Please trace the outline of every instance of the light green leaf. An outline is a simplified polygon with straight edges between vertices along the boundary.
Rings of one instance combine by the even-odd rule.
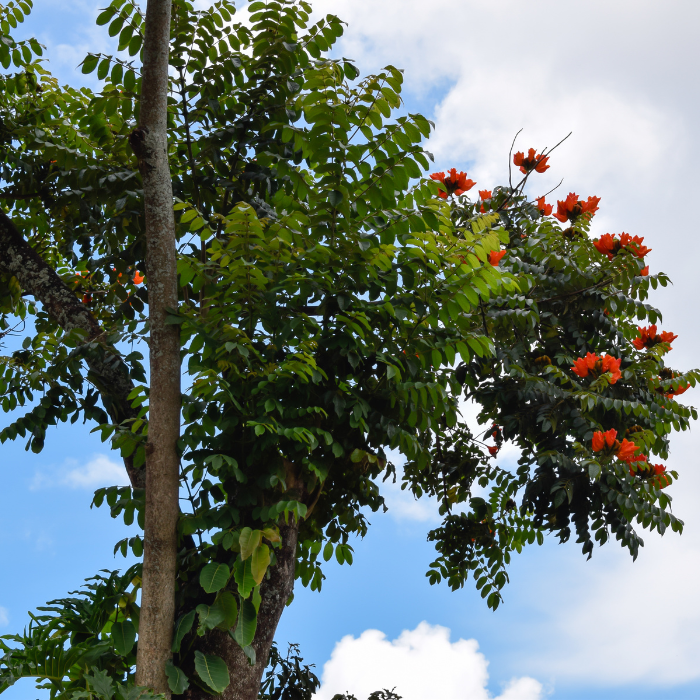
[[[239,540],[241,556],[243,560],[246,560],[260,544],[262,536],[262,532],[259,530],[252,530],[246,527],[241,532]]]
[[[257,547],[256,547],[251,556],[251,572],[253,577],[257,584],[261,583],[271,560],[270,551],[267,545],[263,544]]]

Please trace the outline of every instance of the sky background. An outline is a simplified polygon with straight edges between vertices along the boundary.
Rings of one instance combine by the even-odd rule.
[[[697,367],[700,338],[697,207],[699,144],[697,125],[700,4],[689,0],[488,0],[314,0],[316,14],[337,13],[349,26],[335,53],[353,58],[363,74],[390,64],[405,69],[405,108],[433,119],[437,127],[427,147],[435,156],[435,169],[464,168],[483,190],[506,182],[510,142],[520,128],[519,148],[551,146],[572,130],[573,134],[550,159],[551,168],[536,181],[538,196],[565,179],[557,193],[562,199],[569,191],[602,197],[592,233],[625,232],[645,237],[652,272],[665,271],[675,283],[652,298],[664,313],[663,329],[679,334],[669,361],[678,369]],[[355,544],[354,566],[329,565],[321,594],[297,587],[295,602],[282,617],[278,639],[300,643],[306,662],[314,663],[324,682],[318,700],[329,700],[335,692],[352,691],[361,700],[378,687],[394,687],[407,700],[584,700],[687,700],[700,698],[700,595],[700,478],[697,429],[673,437],[669,466],[681,474],[671,489],[675,514],[686,522],[685,534],[648,535],[637,563],[615,544],[608,544],[586,562],[575,544],[532,547],[514,560],[503,605],[493,614],[472,587],[453,593],[445,585],[430,587],[423,575],[434,554],[425,533],[438,522],[433,504],[416,502],[395,488],[388,491],[389,514],[372,516],[369,536]],[[124,480],[122,468],[87,426],[62,427],[49,434],[43,454],[26,453],[21,442],[0,446],[0,572],[0,634],[21,629],[28,620],[26,611],[74,589],[99,569],[125,566],[112,555],[113,544],[130,530],[89,506],[94,488]],[[35,34],[47,47],[51,68],[61,81],[85,84],[76,66],[87,52],[109,49],[105,28],[94,27],[94,17],[107,0],[35,0],[35,12],[19,34]],[[30,684],[19,684],[4,694],[10,700],[40,697]],[[507,448],[498,455],[506,465],[517,456]],[[683,395],[684,403],[697,404],[697,389]]]

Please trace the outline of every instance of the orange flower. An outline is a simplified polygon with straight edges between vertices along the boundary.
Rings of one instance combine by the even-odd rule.
[[[689,383],[684,386],[679,385],[677,389],[671,389],[665,394],[666,398],[671,399],[676,396],[681,395],[687,391],[690,388],[691,384]]]
[[[491,456],[496,456],[499,450],[499,446],[488,446],[488,450]]]
[[[624,232],[620,234],[620,242],[621,248],[625,248],[631,251],[635,255],[640,258],[642,258],[652,250],[642,244],[645,238],[638,236],[631,237],[631,235]]]
[[[640,270],[639,275],[645,277],[645,276],[649,276],[649,265],[646,266]]]
[[[530,148],[526,157],[523,152],[518,152],[513,156],[513,161],[516,166],[519,166],[522,173],[526,174],[534,170],[539,173],[544,172],[551,166],[547,165],[548,158],[547,156],[536,154],[535,148]]]
[[[589,352],[584,358],[578,358],[572,367],[573,372],[582,378],[588,376],[589,372],[592,376],[596,377],[605,372],[610,372],[612,376],[609,381],[610,385],[616,383],[621,377],[620,366],[621,362],[621,358],[617,359],[609,355],[599,356]]]
[[[575,362],[572,368],[575,374],[582,378],[588,376],[589,372],[595,368],[595,365],[599,358],[593,353],[589,353],[583,358],[578,358]]]
[[[601,358],[601,366],[602,372],[607,372],[611,373],[611,377],[609,381],[610,385],[616,383],[621,377],[620,367],[621,363],[621,358],[615,358],[607,354]]]
[[[144,282],[144,276],[141,275],[138,270],[135,273],[133,280],[134,284],[138,285]]]
[[[634,443],[626,439],[623,439],[616,453],[617,458],[628,463],[642,461],[646,461],[646,457],[642,455],[635,456],[635,454],[640,448]]]
[[[611,429],[605,432],[599,431],[595,432],[592,439],[592,448],[595,453],[606,449],[610,449],[616,442],[617,431],[615,429]]]
[[[658,488],[662,489],[671,484],[669,477],[665,474],[666,470],[665,466],[660,464],[656,464],[652,466],[655,477],[653,484],[654,483]]]
[[[642,245],[644,238],[637,236],[632,236],[623,232],[618,238],[614,235],[607,233],[600,238],[593,241],[594,245],[599,252],[607,256],[610,260],[622,250],[628,250],[639,258],[643,258],[648,253],[652,250]]]
[[[87,293],[83,295],[83,303],[86,304],[90,304],[92,300],[92,295],[89,293]]]
[[[457,172],[455,168],[449,169],[447,175],[443,172],[434,173],[430,175],[431,179],[442,183],[446,190],[439,192],[439,196],[444,199],[453,194],[459,196],[472,188],[477,183],[467,178],[467,172]]]
[[[568,221],[574,222],[581,216],[588,218],[592,217],[598,209],[599,197],[588,197],[588,201],[579,200],[577,193],[569,193],[566,199],[557,201],[557,212],[553,214],[560,222],[564,223]]]
[[[489,261],[492,266],[498,266],[500,261],[505,255],[507,251],[505,250],[498,251],[492,251],[489,255]]]
[[[641,350],[645,348],[651,348],[660,343],[671,343],[679,336],[665,331],[658,334],[656,325],[652,325],[648,327],[638,327],[639,336],[632,341],[632,343],[636,349]],[[668,349],[671,349],[670,344]]]
[[[479,190],[479,196],[482,201],[487,200],[492,198],[492,191],[490,190]]]
[[[553,205],[545,203],[545,197],[544,196],[537,198],[537,207],[541,214],[547,216],[552,215]]]

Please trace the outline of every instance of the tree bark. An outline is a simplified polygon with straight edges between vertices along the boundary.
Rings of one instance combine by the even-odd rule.
[[[270,575],[261,586],[262,601],[258,613],[256,634],[252,645],[256,653],[256,663],[251,665],[239,645],[225,632],[214,629],[203,638],[199,648],[202,652],[220,656],[226,663],[230,676],[230,683],[220,696],[224,700],[257,700],[263,673],[267,663],[270,650],[279,621],[293,590],[295,575],[296,552],[299,524],[290,516],[290,522],[279,527],[283,546],[276,551],[277,563],[270,568]],[[189,700],[210,700],[211,695],[192,684],[184,696]]]
[[[104,331],[89,309],[29,244],[8,216],[0,211],[0,272],[14,276],[23,290],[39,301],[51,318],[67,332],[81,328],[86,334],[86,341],[97,341],[97,351],[86,354],[90,378],[99,390],[104,405],[113,422],[117,425],[126,419],[136,417],[137,411],[132,408],[128,397],[134,386],[127,369],[116,350],[99,341]],[[123,459],[133,488],[145,488],[145,470],[133,468],[133,461],[131,457]]]
[[[167,122],[168,73],[171,12],[171,0],[148,0],[146,13],[139,125],[130,136],[130,143],[138,159],[143,182],[147,255],[146,273],[148,284],[150,337],[149,346],[150,368],[149,432],[146,450],[146,489],[143,568],[136,683],[170,696],[164,665],[170,656],[174,621],[179,477],[179,458],[177,452],[180,418],[180,353],[178,325],[166,325],[167,309],[177,309],[176,245],[172,186],[168,159]]]

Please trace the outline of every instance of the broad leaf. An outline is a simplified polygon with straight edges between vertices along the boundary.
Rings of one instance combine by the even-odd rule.
[[[133,624],[130,620],[126,620],[113,623],[111,631],[112,638],[115,650],[122,656],[126,656],[131,652],[136,640],[136,630]]]
[[[264,577],[270,562],[270,551],[267,545],[262,544],[254,550],[251,559],[251,572],[254,579],[257,584],[261,583]]]
[[[252,530],[249,528],[244,528],[241,532],[239,540],[241,557],[244,561],[251,555],[260,544],[262,535],[262,532],[258,530]]]
[[[232,636],[240,646],[244,648],[250,645],[254,638],[257,625],[257,613],[252,601],[244,600],[242,602],[237,626],[235,631]]]
[[[204,567],[200,574],[200,584],[207,593],[212,593],[221,590],[227,583],[230,577],[230,571],[227,565],[212,562]]]
[[[200,636],[204,635],[206,631],[212,629],[222,623],[225,618],[225,613],[223,609],[214,605],[208,606],[204,604],[197,605],[196,611],[199,616],[199,625],[197,633]]]
[[[252,573],[251,562],[250,558],[243,562],[239,557],[236,562],[234,569],[234,577],[238,587],[238,591],[240,596],[245,599],[248,598],[256,583]]]
[[[167,660],[165,670],[170,689],[174,694],[179,695],[183,694],[189,687],[189,680],[182,670],[173,664],[171,660]]]
[[[223,591],[218,596],[213,606],[223,614],[223,620],[216,626],[221,629],[227,630],[233,627],[236,622],[238,614],[238,607],[235,596],[229,591]]]
[[[216,693],[221,693],[229,685],[230,679],[226,664],[220,657],[213,655],[206,655],[196,650],[195,655],[195,670],[202,681]]]
[[[184,636],[191,630],[195,617],[196,611],[192,610],[179,618],[175,626],[172,650],[174,653],[178,653]]]

